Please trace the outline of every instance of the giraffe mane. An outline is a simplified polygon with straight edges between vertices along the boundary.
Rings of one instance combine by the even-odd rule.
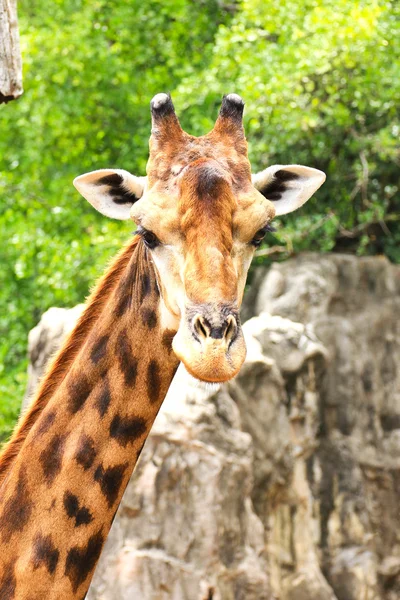
[[[133,239],[124,246],[111,263],[104,275],[100,278],[87,300],[86,306],[76,325],[50,363],[35,395],[27,409],[22,415],[10,439],[0,454],[0,487],[8,473],[27,436],[47,405],[53,394],[62,383],[77,355],[103,310],[105,302],[109,299],[131,258],[134,251],[139,244],[140,236],[135,235]]]

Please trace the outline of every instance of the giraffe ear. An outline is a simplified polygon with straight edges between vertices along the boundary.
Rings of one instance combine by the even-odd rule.
[[[299,165],[274,165],[256,174],[252,174],[252,182],[255,188],[269,200],[272,201],[276,209],[276,216],[289,213],[297,209],[303,205],[325,181],[326,175],[322,171],[312,168]]]
[[[121,220],[125,220],[130,218],[130,210],[132,206],[143,194],[146,184],[147,178],[134,176],[127,171],[120,169],[101,169],[76,177],[73,182],[74,186],[89,203],[93,205],[96,210],[108,217]]]

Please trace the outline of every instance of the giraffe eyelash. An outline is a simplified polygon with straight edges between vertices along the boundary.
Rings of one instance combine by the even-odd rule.
[[[251,241],[250,244],[256,247],[260,246],[267,232],[271,233],[276,231],[275,227],[269,223],[259,230],[257,232]]]
[[[160,241],[154,233],[150,231],[139,225],[136,231],[137,234],[140,235],[144,242],[145,246],[151,250],[160,245]]]

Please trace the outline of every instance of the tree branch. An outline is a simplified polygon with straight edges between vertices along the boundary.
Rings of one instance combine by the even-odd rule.
[[[16,0],[0,0],[0,104],[17,98],[23,93],[22,82],[22,70],[21,57],[19,43],[19,37],[17,17],[17,7]]]

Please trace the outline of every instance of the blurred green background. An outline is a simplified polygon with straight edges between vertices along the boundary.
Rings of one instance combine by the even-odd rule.
[[[297,215],[286,217],[275,234],[266,241],[274,254],[263,248],[256,261],[282,259],[302,250],[351,252],[359,255],[385,253],[393,262],[400,262],[399,184],[400,80],[400,2],[331,0],[277,3],[266,0],[229,1],[221,0],[129,0],[19,0],[19,20],[24,69],[24,95],[17,101],[0,107],[0,327],[0,442],[7,437],[18,413],[26,382],[27,333],[50,306],[71,306],[82,301],[109,259],[129,236],[133,224],[109,221],[94,211],[73,188],[71,179],[84,172],[105,167],[120,167],[141,175],[145,173],[150,129],[149,100],[157,92],[170,91],[183,127],[190,133],[201,136],[213,127],[223,93],[238,92],[246,102],[245,123],[254,171],[274,163],[299,163],[323,169],[328,175],[326,184]]]

